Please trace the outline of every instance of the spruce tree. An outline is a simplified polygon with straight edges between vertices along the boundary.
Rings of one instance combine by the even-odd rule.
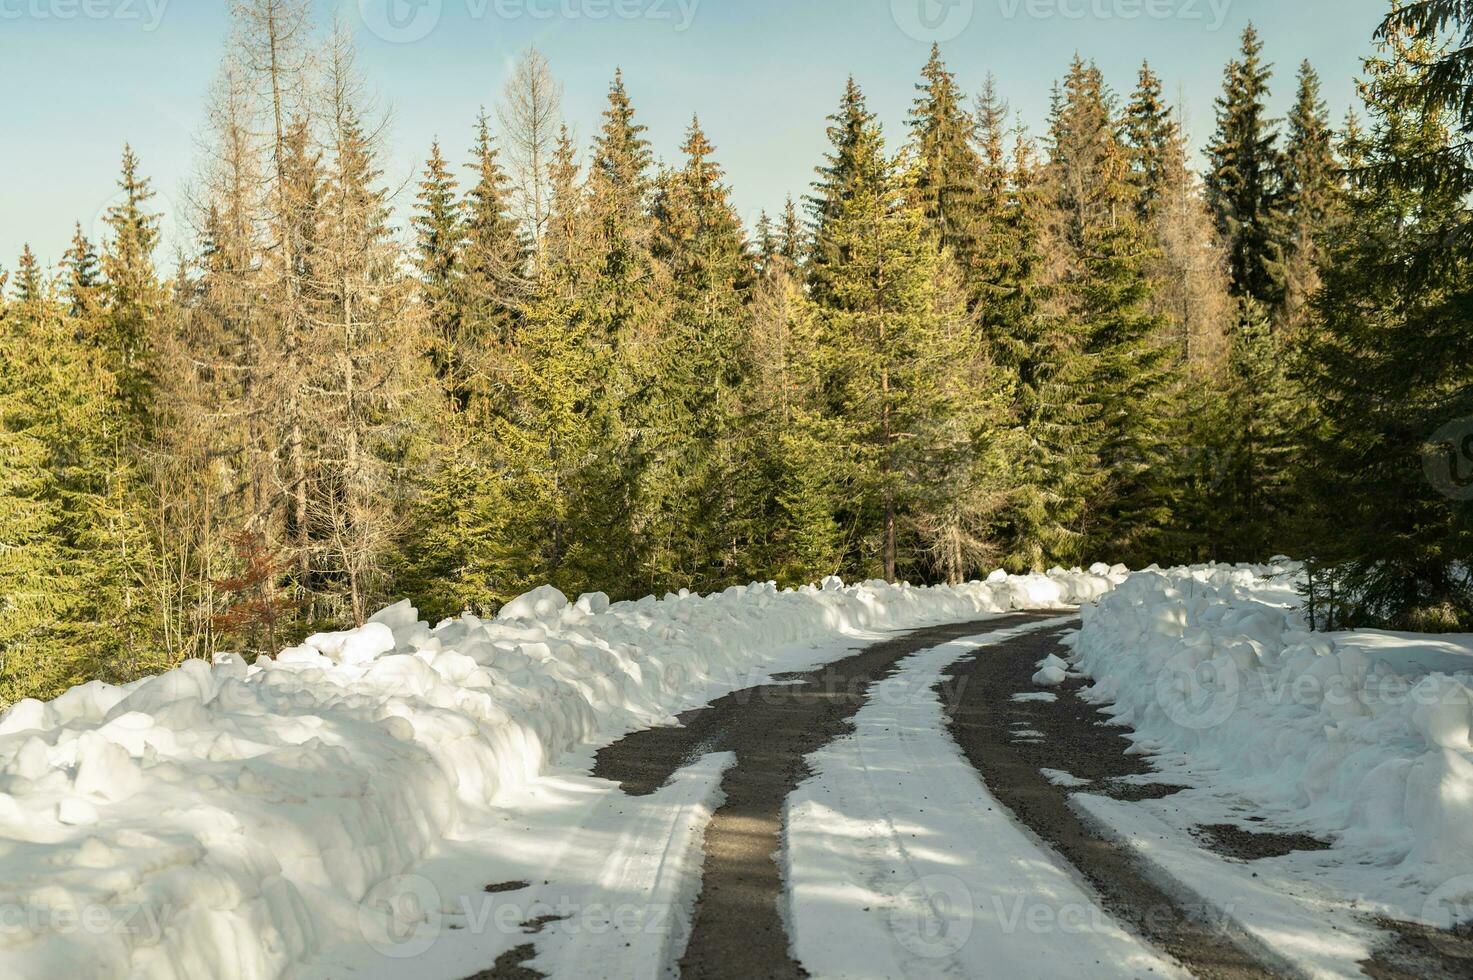
[[[65,278],[63,289],[71,316],[83,319],[90,319],[98,313],[99,295],[102,284],[101,265],[96,249],[84,234],[80,223],[77,223],[72,242],[62,259]]]
[[[420,275],[422,300],[428,322],[431,359],[437,376],[454,408],[463,411],[468,401],[466,356],[462,346],[462,313],[459,288],[464,242],[460,205],[456,195],[456,183],[443,158],[439,142],[435,141],[421,181],[417,208],[412,221],[416,234],[416,262]]]
[[[616,346],[627,342],[649,329],[655,308],[654,262],[651,251],[654,226],[647,207],[654,186],[649,173],[653,160],[644,125],[635,122],[635,113],[623,80],[622,72],[617,72],[609,91],[602,127],[594,142],[588,185],[591,228],[601,253],[601,266],[595,288],[596,303],[609,340]]]
[[[840,421],[830,412],[827,391],[835,350],[824,341],[821,319],[815,303],[806,294],[799,264],[780,245],[774,259],[766,264],[753,293],[743,359],[750,369],[744,397],[744,426],[756,436],[749,445],[750,471],[760,480],[764,506],[760,508],[760,540],[754,542],[754,560],[783,586],[801,586],[844,571],[845,550],[844,533],[838,518],[844,488],[842,463],[831,447],[840,443]],[[786,214],[796,219],[790,200]]]
[[[1057,97],[1051,121],[1048,170],[1048,251],[1053,252],[1055,297],[1047,312],[1064,358],[1050,367],[1055,385],[1072,387],[1050,438],[1065,465],[1048,468],[1060,479],[1067,510],[1056,515],[1053,537],[1063,549],[1058,556],[1076,561],[1098,551],[1138,559],[1150,548],[1144,537],[1168,518],[1158,471],[1164,456],[1170,375],[1162,319],[1151,312],[1150,264],[1154,257],[1151,241],[1135,215],[1130,155],[1121,138],[1111,98],[1098,68],[1076,59]]]
[[[1182,152],[1180,128],[1172,117],[1172,112],[1163,97],[1161,80],[1151,69],[1149,63],[1143,63],[1139,74],[1137,87],[1125,114],[1125,140],[1131,152],[1133,173],[1138,187],[1137,206],[1138,217],[1148,221],[1165,194],[1165,187]]]
[[[59,312],[30,286],[0,316],[0,500],[0,646],[0,706],[27,697],[49,697],[96,674],[100,666],[84,642],[87,621],[76,526],[78,498],[69,492],[72,472],[62,464],[67,444],[88,425],[84,387],[75,373],[86,363],[72,338],[62,328]],[[28,247],[22,255],[21,272],[35,266]]]
[[[842,261],[829,226],[846,201],[853,193],[867,132],[874,126],[876,118],[869,110],[863,93],[852,76],[848,79],[838,110],[829,117],[828,137],[830,145],[824,164],[817,169],[818,178],[812,185],[813,193],[805,198],[812,235],[812,245],[808,266],[809,286],[820,299],[828,287],[829,267]]]
[[[159,241],[160,217],[146,210],[154,195],[130,146],[124,146],[119,184],[122,200],[105,215],[110,234],[103,247],[102,266],[106,278],[107,326],[102,342],[111,357],[130,416],[146,429],[152,405],[155,366],[152,359],[154,339],[152,335],[165,298],[152,259]]]
[[[45,283],[40,265],[29,244],[25,244],[17,264],[15,288],[15,297],[18,302],[24,304],[38,303],[45,299]]]
[[[1206,178],[1207,196],[1228,252],[1234,295],[1277,313],[1284,297],[1284,251],[1278,134],[1265,106],[1273,67],[1262,63],[1262,42],[1252,24],[1243,33],[1241,56],[1226,67],[1223,95],[1217,101],[1217,129],[1208,151],[1210,168]]]
[[[820,312],[831,375],[827,380],[829,405],[838,423],[831,451],[843,453],[850,498],[841,518],[852,526],[861,548],[850,558],[857,570],[895,580],[903,568],[923,572],[931,560],[931,532],[940,525],[935,488],[952,484],[951,476],[975,447],[975,390],[990,391],[988,379],[960,380],[974,362],[970,345],[975,341],[961,293],[947,281],[949,264],[926,240],[924,214],[905,199],[905,190],[917,180],[887,157],[879,125],[868,118],[854,131],[836,124],[830,161],[844,159],[847,171],[824,205],[820,234],[826,259],[820,274]],[[851,85],[844,106],[862,105]],[[820,171],[821,178],[834,175],[833,165]]]
[[[1435,43],[1403,23],[1386,32],[1377,56],[1368,60],[1361,89],[1369,119],[1369,128],[1352,133],[1344,152],[1353,169],[1344,221],[1333,224],[1325,276],[1299,363],[1316,412],[1311,438],[1310,496],[1316,519],[1311,551],[1337,581],[1336,625],[1426,630],[1465,630],[1473,624],[1473,597],[1465,570],[1473,548],[1473,507],[1467,494],[1469,429],[1473,400],[1468,383],[1473,350],[1466,324],[1473,309],[1473,273],[1466,248],[1454,247],[1473,180],[1442,167],[1404,166],[1405,161],[1447,160],[1460,139],[1458,114],[1427,94],[1437,92]]]
[[[910,115],[911,153],[915,161],[916,185],[910,193],[925,217],[932,240],[938,249],[948,250],[964,270],[974,263],[979,231],[979,197],[978,178],[982,165],[975,143],[975,121],[966,108],[963,95],[953,75],[942,62],[938,46],[933,46],[930,59],[924,68]]]
[[[138,588],[151,557],[133,496],[139,482],[129,440],[130,430],[115,377],[61,302],[41,294],[34,260],[21,265],[36,282],[0,319],[0,524],[0,704],[26,697],[51,698],[88,679],[127,682],[163,665],[152,654],[149,608]]]
[[[795,268],[803,262],[808,253],[808,237],[799,216],[795,202],[790,195],[786,201],[781,220],[778,229],[778,254]]]
[[[672,315],[655,348],[648,406],[656,410],[641,412],[655,464],[642,475],[641,507],[649,516],[649,580],[657,583],[664,576],[689,587],[712,588],[747,575],[755,521],[749,509],[755,492],[743,484],[747,476],[742,460],[748,434],[739,425],[739,395],[746,376],[741,357],[746,298],[753,275],[752,261],[719,164],[698,119],[693,119],[683,146],[684,167],[664,175],[652,209],[659,224],[655,252],[668,274],[672,289]]]
[[[1320,284],[1321,242],[1334,215],[1339,198],[1339,173],[1333,145],[1333,131],[1322,96],[1319,76],[1307,60],[1300,68],[1298,94],[1295,105],[1288,117],[1288,131],[1284,162],[1283,209],[1289,227],[1286,239],[1288,250],[1285,272],[1284,321],[1292,329],[1298,329]]]
[[[1044,272],[1043,238],[1046,216],[1046,190],[1031,141],[1019,130],[1008,150],[1008,111],[990,78],[978,100],[979,137],[985,159],[982,186],[984,240],[973,286],[984,340],[991,357],[1003,372],[1013,397],[1004,417],[1014,428],[1012,473],[997,521],[998,563],[1018,572],[1047,568],[1066,534],[1050,483],[1057,447],[1053,435],[1060,431],[1050,411],[1058,404],[1050,390],[1052,373],[1064,367],[1066,374],[1078,374],[1065,364],[1073,355],[1066,336],[1044,313],[1049,289]],[[1066,384],[1059,393],[1072,393],[1075,387]]]
[[[460,284],[460,301],[468,342],[482,359],[503,356],[514,344],[520,306],[526,295],[526,265],[529,259],[527,243],[511,211],[511,188],[484,112],[477,122],[471,167],[474,178],[463,202],[464,226],[463,277]],[[481,365],[482,375],[494,375],[494,366]]]

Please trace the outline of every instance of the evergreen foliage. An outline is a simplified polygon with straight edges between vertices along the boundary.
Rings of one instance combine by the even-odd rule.
[[[364,619],[379,604],[409,595],[432,620],[469,610],[483,616],[539,584],[624,598],[771,579],[788,588],[834,576],[946,581],[1096,561],[1263,560],[1280,551],[1312,555],[1317,616],[1339,625],[1473,629],[1472,390],[1467,74],[1471,9],[1461,0],[1421,0],[1394,5],[1361,91],[1368,116],[1334,139],[1316,71],[1305,63],[1281,134],[1266,109],[1271,72],[1253,28],[1227,71],[1205,175],[1194,173],[1182,119],[1148,64],[1122,103],[1093,64],[1077,57],[1056,89],[1043,140],[1034,144],[989,77],[973,101],[934,47],[895,146],[851,77],[829,122],[826,153],[807,196],[745,227],[714,141],[694,118],[673,161],[658,163],[620,72],[590,141],[575,140],[546,60],[532,51],[515,71],[500,132],[480,113],[463,170],[434,143],[398,229],[381,123],[341,31],[318,59],[306,4],[244,0],[235,7],[239,32],[211,94],[192,242],[167,278],[158,272],[161,220],[150,183],[131,148],[99,243],[77,229],[54,274],[27,247],[0,286],[0,704],[95,678],[118,681],[228,648],[258,654]]]

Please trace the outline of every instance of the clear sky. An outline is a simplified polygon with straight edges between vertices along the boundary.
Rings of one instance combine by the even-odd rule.
[[[1115,90],[1128,94],[1141,59],[1147,57],[1185,107],[1197,146],[1208,138],[1222,71],[1248,21],[1257,23],[1276,68],[1273,109],[1286,112],[1298,63],[1308,57],[1320,71],[1337,122],[1354,101],[1353,79],[1388,0],[342,0],[359,28],[363,67],[394,116],[388,172],[398,185],[411,179],[436,135],[452,158],[464,157],[479,106],[494,105],[516,53],[535,42],[566,86],[565,112],[584,142],[595,129],[613,69],[622,65],[637,110],[660,156],[673,160],[691,114],[698,112],[733,182],[736,202],[748,220],[805,191],[825,147],[824,126],[850,73],[856,76],[893,139],[900,139],[915,80],[934,38],[964,86],[974,92],[990,71],[1015,107],[1036,131],[1047,110],[1049,90],[1076,51],[1099,62]],[[119,148],[130,140],[166,207],[180,196],[197,159],[204,95],[226,41],[229,0],[0,0],[0,253],[0,264],[12,269],[24,241],[48,264],[58,262],[77,220],[91,230],[113,198]],[[339,0],[317,0],[325,24]],[[183,237],[177,223],[169,222],[172,241]]]

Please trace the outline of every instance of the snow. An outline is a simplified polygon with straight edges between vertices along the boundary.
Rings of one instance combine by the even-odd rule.
[[[1210,566],[1139,573],[1084,612],[1084,626],[1073,642],[1078,666],[1095,682],[1085,695],[1132,729],[1136,751],[1152,753],[1169,780],[1198,788],[1171,799],[1180,819],[1222,823],[1244,807],[1271,818],[1267,830],[1310,833],[1334,843],[1334,850],[1275,859],[1274,867],[1318,889],[1361,901],[1362,906],[1444,927],[1473,913],[1473,907],[1428,899],[1473,881],[1473,747],[1468,736],[1473,714],[1473,669],[1468,638],[1361,632],[1322,635],[1308,632],[1295,588],[1300,569],[1290,562],[1267,566]]]
[[[1132,849],[1151,869],[1154,880],[1186,907],[1196,909],[1204,919],[1224,929],[1259,958],[1283,974],[1323,980],[1364,975],[1358,965],[1372,956],[1381,939],[1377,931],[1343,904],[1315,894],[1305,894],[1298,882],[1257,861],[1252,872],[1205,850],[1149,808],[1091,795],[1075,795],[1071,806],[1105,835]]]
[[[1055,655],[1051,655],[1038,665],[1040,669],[1031,679],[1034,684],[1043,687],[1056,687],[1061,685],[1067,680],[1069,664],[1061,658]]]
[[[948,665],[981,648],[1054,623],[1029,626],[939,646],[907,660],[897,674],[878,684],[855,719],[856,732],[809,757],[816,774],[789,797],[785,858],[795,955],[813,976],[848,978],[1006,976],[1073,979],[1082,976],[1183,976],[1183,972],[1105,914],[1068,866],[1018,826],[997,802],[946,731],[936,687]]]
[[[1067,772],[1054,769],[1045,768],[1038,771],[1052,784],[1063,788],[1075,789],[1091,786],[1091,781],[1077,777]]]
[[[710,754],[677,773],[667,785],[648,797],[629,798],[615,784],[588,776],[593,754],[581,751],[491,809],[489,824],[463,839],[444,842],[432,858],[413,873],[382,882],[361,913],[362,934],[315,958],[300,976],[302,980],[400,980],[411,958],[416,976],[455,978],[481,974],[504,953],[530,941],[527,923],[540,921],[532,967],[548,975],[628,980],[658,976],[685,946],[699,889],[704,830],[723,799],[719,782],[736,757],[729,753]],[[422,911],[422,915],[394,916],[394,909]]]
[[[1338,648],[1344,651],[1354,650],[1362,653],[1373,662],[1383,664],[1399,675],[1411,677],[1435,673],[1454,674],[1473,672],[1473,634],[1452,634],[1432,636],[1415,634],[1366,630],[1354,632],[1331,634]]]
[[[831,649],[843,637],[973,619],[1027,605],[1062,605],[1096,597],[1126,578],[1121,569],[1100,568],[934,589],[871,583],[780,591],[770,583],[732,589],[713,597],[678,595],[613,604],[597,593],[572,602],[550,587],[520,597],[492,622],[468,615],[430,627],[407,602],[385,609],[362,629],[318,636],[255,665],[228,654],[124,686],[84,684],[50,703],[21,702],[0,716],[0,972],[3,976],[252,980],[290,976],[328,949],[345,958],[391,936],[421,936],[420,924],[455,912],[424,903],[451,895],[420,872],[475,841],[477,856],[494,851],[511,808],[531,801],[570,751],[633,729],[671,721],[674,713],[760,681],[778,652],[800,647]],[[682,796],[679,825],[648,823],[613,849],[632,860],[655,835],[693,841],[715,777],[708,771],[669,788]],[[575,877],[609,849],[609,829],[641,807],[629,804],[575,839],[602,841],[563,869]],[[664,887],[678,906],[686,878],[660,878],[658,866],[594,888]],[[535,827],[507,839],[535,852],[542,837]],[[587,941],[571,963],[608,954]]]

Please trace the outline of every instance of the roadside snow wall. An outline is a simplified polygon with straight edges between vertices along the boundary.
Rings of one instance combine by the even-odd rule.
[[[122,687],[91,682],[49,703],[21,702],[0,717],[0,975],[9,978],[130,978],[246,980],[287,977],[319,950],[393,924],[374,888],[417,867],[444,837],[488,823],[488,806],[501,794],[524,784],[581,741],[658,723],[717,694],[762,680],[761,665],[786,646],[827,641],[858,631],[909,628],[1094,599],[1125,578],[1124,570],[1097,566],[1093,573],[1063,571],[934,590],[873,583],[780,591],[770,584],[735,588],[711,597],[681,595],[612,605],[598,593],[571,603],[555,589],[544,588],[512,602],[494,622],[467,616],[430,628],[407,602],[384,610],[362,629],[320,636],[252,665],[229,654]]]
[[[1085,606],[1083,631],[1073,640],[1078,667],[1095,682],[1086,695],[1135,731],[1136,746],[1181,766],[1223,796],[1291,815],[1303,829],[1334,838],[1335,886],[1441,926],[1473,915],[1473,691],[1473,639],[1362,632],[1335,634],[1310,633],[1298,608],[1297,564],[1255,567],[1199,567],[1137,573],[1093,607]]]

